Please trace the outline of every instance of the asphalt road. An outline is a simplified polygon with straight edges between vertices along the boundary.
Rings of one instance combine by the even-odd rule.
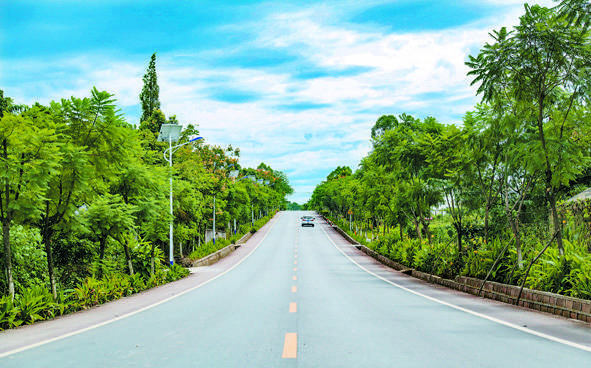
[[[36,325],[0,333],[0,367],[352,367],[582,367],[591,364],[591,328],[588,324],[534,312],[432,286],[382,266],[347,243],[325,223],[312,228],[302,228],[298,222],[302,212],[285,212],[279,214],[244,246],[214,266],[198,268],[194,274],[184,280],[85,312]]]

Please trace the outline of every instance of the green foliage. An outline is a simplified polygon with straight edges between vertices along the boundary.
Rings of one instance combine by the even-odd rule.
[[[591,245],[591,204],[580,200],[559,204],[575,192],[571,185],[582,186],[589,182],[591,121],[589,113],[591,59],[590,2],[581,0],[563,0],[555,9],[527,5],[518,25],[510,29],[505,27],[491,33],[492,42],[485,44],[477,56],[471,56],[466,64],[484,100],[465,116],[461,125],[444,125],[429,117],[421,120],[406,114],[381,116],[371,130],[372,151],[362,159],[359,169],[351,175],[339,175],[341,166],[316,187],[306,207],[328,216],[344,230],[349,229],[349,219],[353,222],[352,230],[371,234],[363,238],[349,231],[352,237],[383,255],[412,268],[450,278],[461,275],[514,284],[523,280],[526,265],[542,250],[541,239],[551,239],[556,232],[556,249],[551,249],[533,266],[527,283],[529,287],[588,298]]]
[[[17,292],[21,292],[34,286],[47,286],[48,279],[46,255],[42,245],[40,235],[37,229],[33,228],[27,228],[18,224],[11,229],[11,246],[13,254],[14,266],[14,276],[15,288]]]
[[[3,330],[12,328],[17,327],[22,324],[21,320],[17,318],[18,313],[18,309],[14,305],[11,296],[7,295],[7,296],[0,297],[0,331]]]
[[[182,267],[175,263],[167,270],[166,275],[166,281],[168,282],[172,282],[180,279],[190,274],[189,270],[183,267]]]
[[[77,287],[73,291],[71,295],[70,301],[76,308],[83,309],[87,309],[97,305],[124,297],[165,283],[177,280],[188,275],[189,271],[178,265],[174,265],[171,270],[164,270],[160,268],[154,275],[146,279],[139,274],[128,275],[117,273],[112,273],[107,275],[102,279],[98,279],[90,277],[85,280]]]
[[[174,255],[192,248],[212,225],[212,203],[215,195],[217,229],[231,234],[230,224],[235,222],[242,231],[256,230],[268,220],[257,219],[264,214],[287,206],[286,196],[294,192],[286,175],[262,163],[256,169],[240,167],[240,148],[212,146],[199,141],[188,141],[200,132],[191,124],[182,132],[171,169],[162,155],[168,144],[156,140],[161,125],[165,123],[182,124],[174,114],[167,118],[159,109],[158,88],[154,53],[147,71],[141,96],[143,116],[138,130],[128,124],[120,114],[113,94],[92,88],[89,97],[71,97],[43,106],[37,103],[32,108],[16,104],[0,90],[0,157],[4,163],[0,178],[9,184],[0,187],[3,246],[1,251],[3,271],[0,275],[0,294],[16,294],[16,299],[2,298],[1,328],[8,328],[103,303],[185,276],[187,271],[177,266],[166,268],[162,260],[168,255],[169,223],[174,222]],[[238,234],[213,246],[200,247],[199,251],[208,253],[240,238]],[[174,178],[173,213],[169,212],[168,192],[170,175]],[[230,175],[230,170],[238,170],[240,179]],[[255,181],[241,179],[251,174]],[[257,221],[251,228],[251,219],[256,217]]]
[[[189,256],[189,258],[196,260],[207,256],[214,253],[230,244],[229,240],[223,239],[216,239],[215,245],[212,240],[208,242],[195,249]]]
[[[139,275],[145,279],[149,279],[150,277],[152,260],[151,258],[152,250],[154,253],[154,261],[156,272],[161,271],[164,260],[164,254],[160,248],[153,248],[153,245],[139,238],[137,240],[133,239],[129,246],[132,257],[134,273]]]
[[[17,318],[25,324],[31,324],[38,320],[43,320],[54,317],[55,310],[57,306],[48,290],[43,287],[35,286],[26,290],[17,296],[15,300],[15,306],[18,310]]]
[[[143,87],[139,97],[142,105],[142,116],[140,121],[147,121],[149,117],[151,117],[153,112],[160,109],[159,92],[159,87],[157,82],[156,63],[156,52],[151,57],[146,73],[143,77]],[[151,130],[156,133],[160,130],[160,126],[157,126],[155,130]]]
[[[208,242],[195,249],[189,256],[190,259],[197,260],[205,257],[216,252],[221,249],[231,244],[233,244],[243,236],[247,233],[238,233],[227,239],[216,239],[215,245],[212,240]],[[253,234],[257,231],[269,221],[273,217],[271,216],[264,217],[256,221],[252,227],[247,231]]]

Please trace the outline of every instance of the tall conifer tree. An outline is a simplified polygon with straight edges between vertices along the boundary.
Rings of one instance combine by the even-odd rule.
[[[142,107],[142,112],[141,121],[147,121],[155,110],[160,109],[159,92],[159,87],[157,81],[156,64],[155,66],[156,58],[156,52],[151,57],[151,59],[147,70],[143,78],[144,85],[140,94],[140,99]]]

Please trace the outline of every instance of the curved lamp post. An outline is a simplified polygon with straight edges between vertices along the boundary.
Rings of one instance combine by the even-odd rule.
[[[202,137],[197,137],[192,139],[187,142],[173,146],[172,143],[178,141],[182,129],[182,125],[176,124],[162,124],[157,141],[169,141],[169,148],[164,151],[163,155],[165,160],[169,163],[170,171],[170,227],[169,242],[170,246],[169,253],[169,259],[171,267],[174,263],[173,252],[173,198],[172,173],[172,154],[180,147],[204,138]],[[168,157],[166,156],[168,151]]]

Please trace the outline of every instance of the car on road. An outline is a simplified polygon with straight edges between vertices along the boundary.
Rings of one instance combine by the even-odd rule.
[[[301,217],[301,226],[304,227],[314,227],[314,223],[315,219],[313,216],[305,216]]]

